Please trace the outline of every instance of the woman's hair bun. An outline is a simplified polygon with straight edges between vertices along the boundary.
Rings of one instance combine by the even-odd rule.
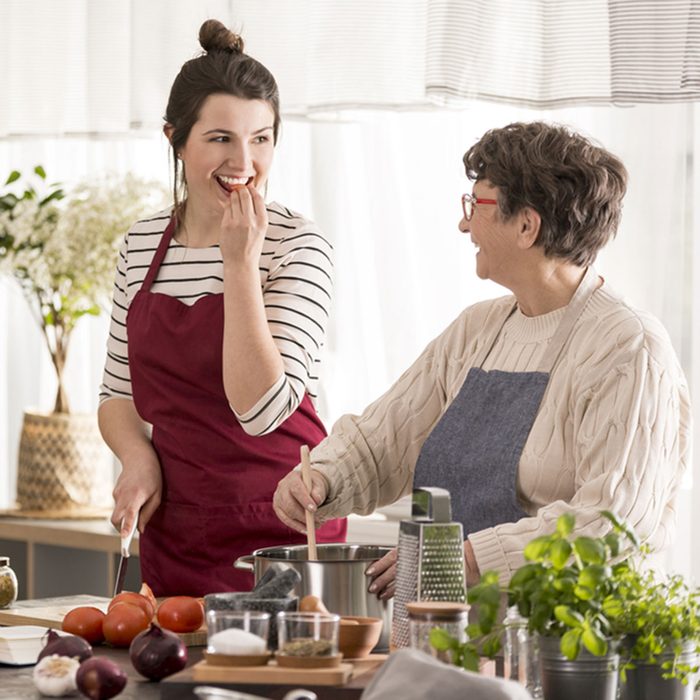
[[[231,31],[219,21],[214,19],[208,19],[201,25],[199,33],[199,41],[202,47],[206,52],[217,51],[228,51],[234,53],[242,53],[244,48],[244,43],[242,38],[237,34]]]

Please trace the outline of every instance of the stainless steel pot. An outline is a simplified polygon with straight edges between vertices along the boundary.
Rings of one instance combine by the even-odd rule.
[[[335,544],[318,544],[318,560],[308,561],[307,545],[271,547],[256,550],[250,555],[241,557],[233,564],[236,568],[253,571],[256,583],[270,567],[279,571],[292,567],[301,575],[301,582],[293,589],[297,596],[313,595],[319,597],[330,611],[342,615],[378,617],[383,620],[382,634],[374,652],[385,652],[389,651],[393,598],[386,601],[379,600],[375,594],[368,591],[369,580],[365,572],[370,563],[380,558],[394,548],[390,546]]]

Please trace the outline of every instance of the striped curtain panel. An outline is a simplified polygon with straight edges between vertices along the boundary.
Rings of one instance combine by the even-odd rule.
[[[700,96],[700,0],[429,0],[427,26],[426,93],[433,102],[446,103],[468,99],[480,99],[544,109],[573,105],[660,103],[698,100]]]
[[[169,89],[181,63],[200,52],[196,39],[200,22],[214,16],[242,33],[248,51],[271,69],[279,83],[284,114],[306,115],[356,108],[417,108],[476,99],[540,108],[571,105],[620,104],[697,100],[700,95],[700,0],[209,0],[195,3],[190,0],[31,0],[0,0],[0,137],[42,134],[106,134],[159,128]]]

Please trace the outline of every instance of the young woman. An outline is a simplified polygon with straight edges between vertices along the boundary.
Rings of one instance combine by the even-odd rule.
[[[243,40],[213,19],[202,24],[199,37],[204,54],[185,63],[173,84],[166,111],[164,131],[172,147],[175,184],[175,206],[134,225],[125,238],[118,260],[110,334],[99,413],[102,435],[123,465],[114,490],[113,524],[124,534],[138,517],[142,577],[158,595],[191,594],[251,588],[249,575],[233,569],[234,559],[261,546],[304,542],[305,538],[282,524],[273,513],[272,497],[276,484],[299,460],[300,445],[315,446],[326,434],[313,406],[331,293],[332,247],[313,223],[277,203],[266,204],[263,199],[280,123],[278,88],[269,70],[243,52]],[[343,541],[346,521],[337,520],[318,530],[318,541]]]

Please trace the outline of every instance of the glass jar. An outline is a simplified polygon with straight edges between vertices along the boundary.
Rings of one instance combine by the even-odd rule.
[[[469,607],[463,603],[455,602],[421,601],[407,604],[409,619],[409,643],[410,647],[420,650],[442,661],[451,663],[451,651],[439,652],[430,645],[430,633],[433,628],[440,628],[460,643],[467,641],[466,628],[468,624],[468,613]]]
[[[528,632],[528,620],[520,615],[517,606],[509,607],[503,621],[504,627],[504,677],[521,684],[530,692],[533,698],[542,698],[541,689],[539,681],[538,658],[538,651],[535,636]]]
[[[9,557],[0,556],[0,609],[9,607],[17,599],[18,589],[18,582],[15,573],[10,566],[10,561]]]

